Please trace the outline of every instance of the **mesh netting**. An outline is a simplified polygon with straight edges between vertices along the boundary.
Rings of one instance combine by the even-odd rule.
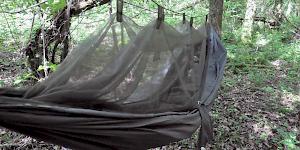
[[[201,81],[201,76],[204,66],[203,58],[206,51],[206,32],[198,32],[187,24],[180,27],[181,33],[177,30],[169,25],[163,23],[158,31],[155,21],[146,26],[137,34],[140,28],[135,24],[129,18],[125,17],[123,23],[115,22],[114,16],[101,31],[97,34],[84,41],[79,47],[75,48],[58,69],[50,78],[26,93],[25,97],[64,105],[97,109],[104,109],[100,106],[96,106],[105,103],[119,107],[122,111],[144,113],[172,111],[179,111],[196,106],[195,101],[199,96],[199,88]],[[142,104],[145,109],[138,109]]]
[[[153,21],[144,27],[140,27],[124,15],[122,22],[116,22],[114,14],[102,29],[82,42],[77,48],[73,49],[56,71],[46,80],[24,91],[16,91],[9,89],[0,89],[0,119],[0,125],[19,132],[44,140],[74,148],[87,149],[143,149],[167,144],[190,136],[199,126],[202,120],[201,135],[200,139],[204,144],[210,137],[211,129],[207,106],[209,106],[214,98],[223,74],[226,52],[213,29],[205,25],[196,30],[187,23],[181,24],[176,29],[164,22],[157,29],[157,22]]]

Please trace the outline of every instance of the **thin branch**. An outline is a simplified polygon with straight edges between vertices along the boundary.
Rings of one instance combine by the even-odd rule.
[[[202,1],[198,0],[200,1],[197,1],[193,3],[191,3],[185,6],[186,7],[179,8],[180,13],[181,12],[191,8],[192,8],[196,7],[194,6],[200,3]]]
[[[45,15],[42,10],[40,6],[38,4],[39,8],[39,11],[40,15],[39,15],[41,22],[42,20],[42,25],[41,30],[42,38],[43,54],[43,63],[45,78],[49,77],[48,76],[48,69],[46,57],[46,47],[45,32],[45,22],[46,18]],[[37,0],[36,0],[37,2],[39,1]]]
[[[152,2],[159,6],[162,6],[164,9],[173,13],[173,15],[182,15],[183,13],[182,12],[178,12],[171,9],[165,7],[161,5],[157,2],[155,0],[151,0]],[[187,15],[185,16],[191,17],[193,16],[189,16]]]
[[[150,9],[137,5],[129,2],[124,1],[124,3],[125,3],[132,6],[145,10],[146,10],[153,13],[157,13],[157,11],[154,11]]]
[[[24,9],[16,11],[11,11],[9,12],[1,10],[3,11],[1,12],[0,13],[2,13],[14,14],[18,13],[27,11],[27,10],[41,5],[42,4],[46,3],[48,0],[47,0],[40,2],[30,6]]]
[[[78,18],[78,22],[76,26],[74,27],[70,33],[71,35],[73,33],[80,24],[82,24],[82,22],[84,18],[82,17],[83,18]],[[81,14],[81,16],[82,16],[82,15]],[[79,17],[80,17],[80,16],[79,15]],[[82,20],[79,20],[80,19]]]
[[[19,50],[20,49],[22,48],[18,45],[16,38],[15,38],[10,25],[6,16],[6,14],[3,15],[3,16],[6,22],[9,29],[11,35],[15,42],[15,44]],[[3,10],[2,7],[1,10]]]
[[[34,26],[36,13],[34,13],[32,20],[32,22],[30,32],[29,41],[31,39],[32,35],[33,28]]]
[[[83,1],[79,3],[77,3],[72,6],[71,7],[71,16],[74,16],[79,14],[83,11],[84,11],[94,8],[96,6],[102,5],[110,2],[112,0],[87,0]]]

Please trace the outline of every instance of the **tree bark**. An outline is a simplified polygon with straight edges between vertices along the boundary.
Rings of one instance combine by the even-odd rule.
[[[274,26],[280,26],[281,23],[284,19],[283,0],[275,0],[275,2],[273,10],[273,13],[274,17],[273,15],[274,22]]]
[[[295,4],[291,1],[289,1],[288,4],[287,9],[285,13],[286,17],[289,17],[293,10],[293,8]]]
[[[70,14],[71,16],[70,12],[71,8],[72,0],[70,0],[68,5],[66,9],[65,18],[66,19],[64,24],[62,33],[64,38],[63,43],[64,46],[62,52],[61,59],[61,63],[67,55],[69,50],[69,40],[70,36],[69,32],[71,23]],[[54,55],[53,57],[55,57]],[[53,51],[54,53],[54,50]],[[55,61],[54,62],[55,64]]]
[[[246,10],[245,17],[242,28],[242,33],[241,37],[242,41],[243,42],[245,43],[250,42],[252,36],[253,26],[255,16],[256,12],[256,4],[255,0],[248,0],[247,2],[247,6]]]
[[[47,58],[48,61],[50,52],[52,52],[52,55],[55,55],[57,46],[61,44],[65,45],[62,53],[61,59],[65,58],[68,52],[69,35],[70,21],[70,17],[79,15],[82,12],[90,9],[96,6],[102,5],[111,1],[109,0],[73,0],[73,2],[68,5],[63,9],[55,15],[53,17],[51,25],[45,29],[45,46],[48,51]],[[23,50],[28,58],[29,67],[36,77],[43,77],[37,70],[42,63],[41,50],[40,46],[42,43],[41,29],[38,29],[33,37],[30,41],[27,47],[26,46]],[[49,48],[51,43],[55,43],[54,49],[50,50]],[[51,62],[55,63],[55,56],[51,56]]]
[[[213,27],[214,27],[216,31],[219,35],[220,37],[221,35],[222,24],[223,8],[224,0],[209,0],[209,13],[208,20]]]
[[[296,16],[300,16],[300,2],[299,1],[295,1],[296,15]]]

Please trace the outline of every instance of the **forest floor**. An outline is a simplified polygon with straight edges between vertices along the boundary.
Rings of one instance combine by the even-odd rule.
[[[222,85],[219,91],[219,95],[213,105],[211,115],[213,119],[214,131],[214,139],[212,144],[208,145],[207,149],[300,149],[300,99],[299,80],[294,81],[289,78],[289,72],[290,64],[279,60],[272,63],[268,66],[251,66],[251,70],[247,72],[240,72],[227,66]],[[20,86],[23,81],[26,72],[21,55],[17,53],[9,52],[0,52],[0,86]],[[43,149],[53,149],[60,150],[65,148],[45,143],[46,142],[37,141],[28,137],[0,128],[0,149],[6,150],[7,149],[34,149],[38,150]],[[197,140],[196,132],[193,137],[188,139],[155,149],[156,150],[194,150]]]

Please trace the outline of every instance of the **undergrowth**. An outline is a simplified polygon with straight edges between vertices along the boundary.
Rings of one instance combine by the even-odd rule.
[[[228,61],[226,67],[226,71],[220,91],[224,97],[231,97],[235,95],[239,97],[233,97],[235,102],[225,102],[233,105],[223,104],[225,99],[217,99],[217,105],[230,107],[225,111],[219,110],[220,106],[216,107],[213,113],[214,118],[218,124],[221,118],[220,112],[226,113],[227,119],[239,123],[235,124],[220,122],[224,125],[216,125],[217,135],[215,142],[228,143],[224,139],[224,135],[229,134],[231,138],[237,136],[237,139],[231,139],[232,143],[240,148],[247,147],[241,138],[241,134],[245,129],[237,126],[249,126],[251,123],[251,128],[247,128],[249,133],[249,138],[259,137],[255,140],[244,140],[256,148],[268,149],[272,148],[279,149],[300,149],[300,144],[299,125],[295,119],[297,113],[300,109],[300,41],[293,38],[291,32],[287,32],[285,27],[276,30],[272,29],[257,30],[253,38],[251,43],[243,43],[239,37],[239,32],[225,32],[223,37],[224,44],[228,51]],[[218,144],[214,144],[211,149],[225,149]],[[231,116],[230,113],[242,115],[239,117]],[[248,116],[248,111],[252,112],[252,116]],[[236,105],[244,105],[237,109]],[[232,131],[229,129],[236,129]],[[262,131],[257,131],[259,129]]]

